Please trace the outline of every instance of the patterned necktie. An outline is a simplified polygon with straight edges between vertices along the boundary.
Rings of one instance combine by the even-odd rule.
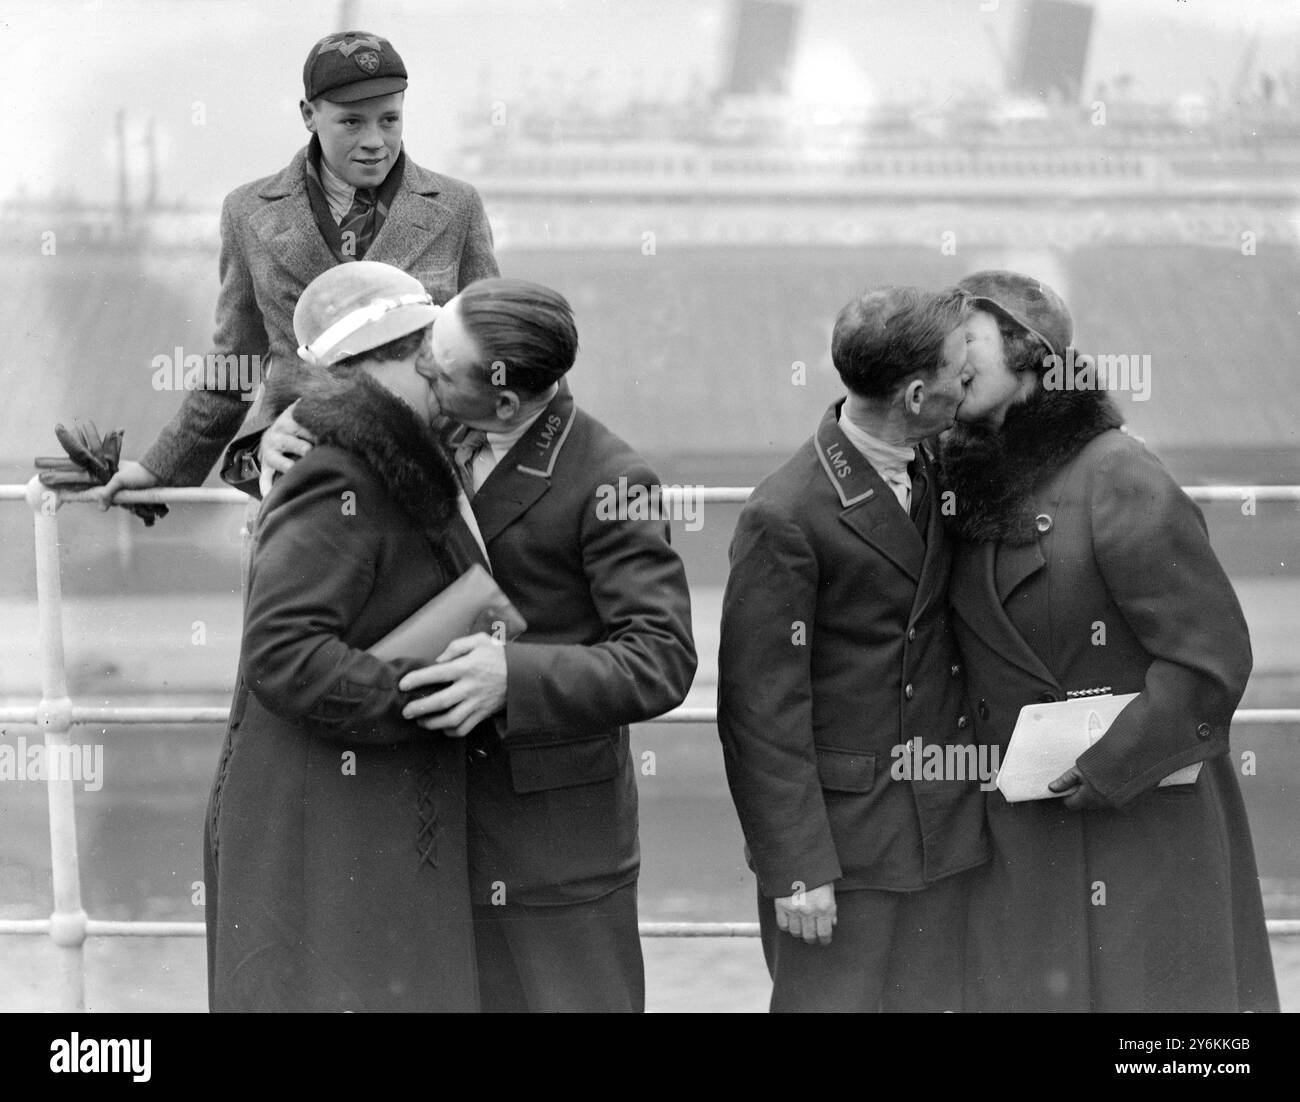
[[[474,460],[478,453],[487,443],[486,433],[475,428],[467,431],[463,439],[455,448],[454,459],[461,482],[467,496],[472,499],[475,493],[473,470]]]
[[[358,260],[363,259],[375,236],[377,219],[376,214],[377,196],[375,190],[358,188],[355,192],[352,204],[339,225],[343,255]]]

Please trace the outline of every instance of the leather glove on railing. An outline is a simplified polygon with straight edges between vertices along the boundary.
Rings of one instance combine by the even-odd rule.
[[[69,458],[38,457],[35,461],[41,483],[51,488],[70,489],[85,489],[106,484],[118,470],[123,434],[123,430],[117,428],[102,439],[92,421],[84,427],[76,423],[72,432],[62,424],[55,425],[56,436]],[[133,504],[125,507],[143,520],[146,526],[152,526],[156,520],[169,512],[167,506],[158,504]]]

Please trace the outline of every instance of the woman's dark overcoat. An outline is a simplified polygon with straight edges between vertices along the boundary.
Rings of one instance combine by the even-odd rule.
[[[968,1003],[971,1009],[1035,1011],[1230,1011],[1278,1008],[1251,836],[1229,740],[1229,725],[1251,669],[1250,638],[1238,600],[1208,541],[1202,513],[1143,444],[1119,429],[1119,415],[1105,394],[1055,392],[1009,414],[1000,440],[963,444],[960,429],[944,455],[947,485],[954,492],[961,540],[950,586],[958,640],[965,657],[978,740],[1005,750],[1022,706],[1093,688],[1140,694],[1076,764],[1110,808],[1075,812],[1058,799],[1009,804],[998,790],[985,797],[994,861],[978,878],[970,915]],[[1196,761],[1204,764],[1195,785],[1156,788],[1161,778]]]
[[[450,463],[408,406],[372,380],[360,375],[343,382],[323,380],[300,401],[294,417],[317,436],[317,445],[276,481],[263,506],[253,558],[237,689],[208,809],[205,852],[210,1004],[213,1010],[473,1011],[478,1003],[466,861],[464,745],[403,720],[397,682],[410,666],[386,664],[363,651],[464,571],[476,554],[456,507],[457,481]]]

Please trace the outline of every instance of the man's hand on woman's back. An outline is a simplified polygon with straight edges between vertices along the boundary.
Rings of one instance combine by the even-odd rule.
[[[258,456],[260,472],[259,485],[263,498],[269,492],[275,473],[286,473],[296,460],[306,454],[314,444],[314,436],[294,420],[293,413],[296,402],[285,409],[263,434],[258,449]]]

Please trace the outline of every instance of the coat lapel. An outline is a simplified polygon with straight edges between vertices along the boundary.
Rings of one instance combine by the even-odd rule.
[[[336,261],[317,225],[306,190],[305,175],[306,148],[297,154],[286,168],[263,185],[258,196],[267,202],[249,217],[249,225],[266,247],[267,253],[300,279],[302,288],[321,273],[335,266]]]
[[[980,637],[989,648],[1044,684],[1048,689],[1059,690],[1056,679],[1012,623],[1006,613],[999,595],[995,567],[998,544],[987,542],[968,546],[959,557],[952,578],[950,591],[952,605],[974,634]]]
[[[267,204],[252,216],[250,224],[273,256],[303,279],[303,285],[338,262],[318,229],[306,189],[305,166],[307,148],[300,149],[288,166],[265,183],[258,194]],[[422,168],[406,157],[401,181],[388,213],[365,257],[410,271],[414,269],[436,235],[447,227],[446,209],[435,199],[442,189],[440,176]]]
[[[394,197],[389,212],[366,255],[367,259],[379,261],[410,271],[414,269],[434,238],[447,224],[446,210],[433,198],[441,191],[440,177],[418,166],[406,157],[402,181]]]
[[[495,467],[471,500],[484,542],[490,545],[494,538],[535,504],[549,489],[556,462],[572,428],[577,411],[566,382],[561,379],[559,391],[536,421]],[[457,429],[448,441],[454,447],[463,430]]]
[[[999,545],[994,566],[994,581],[999,603],[1003,604],[1018,586],[1046,565],[1039,545],[1036,541],[1027,545],[1017,546],[1005,543]]]
[[[823,468],[843,506],[839,519],[861,538],[915,581],[919,580],[925,556],[925,545],[910,518],[899,506],[893,492],[871,465],[852,445],[838,425],[839,402],[828,410],[814,438],[814,447]]]
[[[1007,542],[967,544],[953,573],[951,585],[951,603],[973,631],[990,647],[1049,688],[1059,692],[1060,687],[1054,675],[1015,627],[1005,609],[1005,603],[1020,586],[1047,566],[1040,537],[1027,544],[1017,546]],[[1034,495],[1038,518],[1045,525],[1040,534],[1051,531],[1066,485],[1067,466],[1052,476]]]
[[[1016,546],[1003,541],[996,556],[994,579],[999,602],[1004,603],[1017,587],[1047,565],[1042,552],[1041,537],[1051,530],[1065,487],[1065,477],[1069,465],[1055,473],[1033,496],[1037,513],[1035,523],[1039,528],[1040,537],[1028,544]]]

